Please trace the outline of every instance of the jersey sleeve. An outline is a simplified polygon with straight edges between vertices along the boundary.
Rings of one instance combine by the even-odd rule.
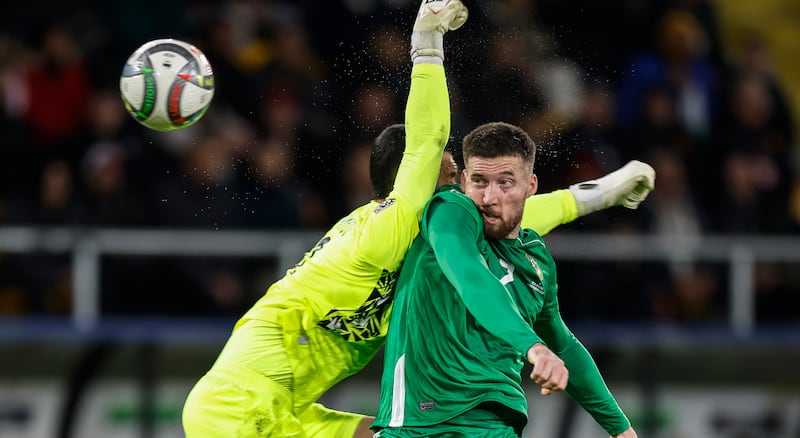
[[[410,206],[417,211],[417,220],[419,220],[423,209],[434,191],[441,164],[442,154],[450,136],[450,104],[444,69],[441,65],[431,64],[418,64],[413,67],[410,92],[406,107],[405,120],[406,142],[405,150],[395,180],[394,188],[388,197],[405,198]]]
[[[430,64],[419,64],[412,68],[411,85],[407,102],[405,119],[406,145],[395,180],[393,189],[385,201],[377,207],[363,229],[359,239],[357,251],[374,266],[393,270],[402,259],[419,230],[418,225],[423,209],[433,193],[438,178],[442,154],[450,134],[450,113],[449,98],[444,68],[440,65]]]
[[[623,432],[630,427],[630,422],[620,408],[604,381],[596,364],[588,351],[567,327],[560,314],[557,297],[557,286],[554,278],[550,283],[546,294],[547,300],[542,311],[534,324],[534,329],[548,347],[565,362],[565,366],[569,371],[569,378],[566,390],[569,396],[585,409],[606,432],[613,436]],[[550,271],[555,273],[555,268]]]
[[[530,228],[536,231],[540,235],[544,235],[548,233],[558,226],[564,224],[571,222],[579,217],[577,203],[571,192],[567,189],[562,189],[548,193],[529,197],[526,201],[521,224],[522,228]]]
[[[480,325],[495,336],[504,340],[517,350],[518,354],[524,356],[530,347],[541,340],[523,318],[508,291],[489,270],[478,248],[477,243],[481,224],[476,221],[477,216],[470,213],[466,205],[453,202],[444,202],[439,198],[434,198],[424,217],[424,233],[444,274],[459,294],[465,306]]]
[[[375,203],[375,207],[369,214],[368,218],[363,225],[356,246],[353,250],[361,258],[373,266],[392,271],[396,269],[404,258],[419,230],[419,223],[418,210],[404,198],[388,198],[379,204]]]

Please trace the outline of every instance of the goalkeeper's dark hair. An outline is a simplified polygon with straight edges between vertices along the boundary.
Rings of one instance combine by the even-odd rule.
[[[532,172],[535,160],[536,146],[534,142],[522,128],[503,122],[491,122],[480,126],[474,129],[464,137],[462,144],[462,151],[465,162],[469,161],[472,157],[493,158],[505,156],[516,156],[521,157]]]
[[[370,176],[374,192],[375,198],[379,199],[386,198],[393,188],[394,182],[405,148],[405,143],[406,137],[404,124],[394,124],[384,129],[375,139],[372,150],[370,160]]]

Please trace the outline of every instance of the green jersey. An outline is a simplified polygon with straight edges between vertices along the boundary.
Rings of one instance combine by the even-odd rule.
[[[520,433],[527,420],[527,405],[521,378],[527,351],[535,343],[542,342],[562,358],[571,372],[567,392],[588,410],[609,433],[621,433],[630,425],[603,382],[591,357],[563,323],[558,307],[556,270],[552,256],[539,235],[532,230],[522,229],[518,238],[487,241],[483,235],[483,221],[474,203],[456,187],[452,186],[434,195],[422,217],[421,231],[407,254],[397,285],[386,348],[379,410],[373,425],[378,429],[390,427],[424,427],[445,423],[475,408],[497,411]]]

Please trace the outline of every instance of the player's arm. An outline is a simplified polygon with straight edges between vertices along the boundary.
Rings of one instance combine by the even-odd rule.
[[[433,192],[438,178],[443,150],[449,138],[450,130],[450,115],[449,98],[444,68],[437,64],[415,64],[412,70],[411,86],[405,114],[406,146],[395,180],[394,188],[389,197],[403,197],[419,215]]]
[[[517,353],[523,357],[532,345],[542,342],[522,317],[507,290],[489,270],[475,243],[482,224],[478,224],[474,215],[470,215],[464,205],[448,202],[434,202],[426,213],[425,236],[429,242],[444,274],[458,292],[466,307],[480,325],[497,337],[505,340],[516,349]]]
[[[401,196],[406,198],[413,208],[417,209],[419,218],[425,205],[433,192],[438,178],[442,155],[450,135],[450,113],[449,98],[443,65],[444,54],[443,39],[447,32],[460,28],[468,18],[468,11],[459,0],[430,0],[422,2],[414,24],[411,37],[412,81],[405,114],[406,148],[395,182],[393,196]]]
[[[631,425],[628,419],[622,411],[606,385],[593,359],[588,351],[566,326],[560,314],[556,297],[555,285],[547,294],[547,301],[542,311],[534,324],[534,329],[545,343],[563,362],[569,372],[569,380],[565,391],[592,416],[598,424],[612,436],[618,435],[630,430]]]
[[[571,185],[568,189],[557,190],[546,194],[531,196],[526,202],[521,225],[525,228],[531,228],[541,235],[545,235],[558,226],[594,212],[620,205],[635,210],[654,188],[655,180],[655,171],[650,165],[634,159],[619,169],[600,178]]]
[[[406,144],[394,181],[393,189],[363,230],[358,247],[363,257],[374,265],[386,269],[395,269],[402,259],[418,230],[417,226],[424,208],[433,193],[439,173],[443,151],[450,135],[450,104],[443,62],[443,34],[462,25],[461,13],[466,20],[466,10],[460,2],[441,2],[423,2],[412,32],[412,61],[411,86],[406,104],[405,123]]]
[[[542,236],[548,233],[558,226],[564,224],[571,222],[579,217],[577,202],[569,189],[562,189],[544,194],[531,196],[526,201],[521,224],[522,228],[531,228]]]
[[[395,270],[417,233],[420,217],[426,203],[433,193],[440,169],[443,150],[449,137],[450,121],[449,99],[443,66],[435,64],[415,64],[412,70],[412,78],[406,110],[406,146],[395,179],[394,187],[381,206],[377,208],[363,229],[357,249],[365,259],[377,267]]]

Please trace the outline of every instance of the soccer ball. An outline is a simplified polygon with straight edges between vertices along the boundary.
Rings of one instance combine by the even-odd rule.
[[[128,59],[123,68],[120,80],[120,93],[126,109],[133,118],[148,128],[159,131],[169,131],[184,128],[197,122],[209,108],[214,92],[214,78],[212,68],[205,55],[193,45],[174,39],[157,39],[143,44]]]

